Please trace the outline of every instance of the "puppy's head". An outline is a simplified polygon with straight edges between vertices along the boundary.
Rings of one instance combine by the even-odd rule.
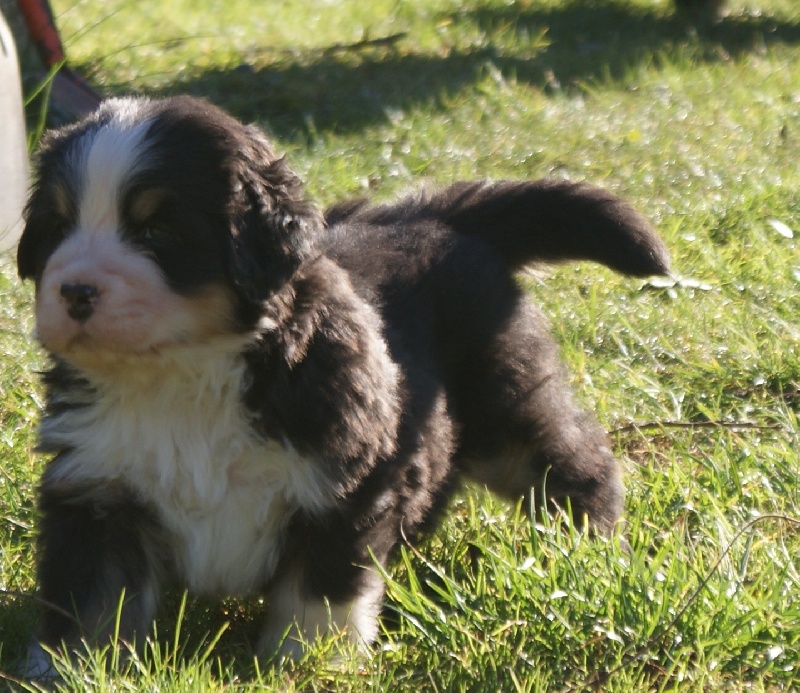
[[[62,357],[108,353],[137,355],[253,329],[262,303],[278,290],[314,251],[315,238],[323,225],[321,214],[305,199],[299,179],[291,173],[258,130],[244,125],[204,101],[181,97],[164,100],[128,99],[108,101],[88,119],[49,134],[44,140],[37,156],[35,182],[26,211],[26,224],[18,250],[19,276],[35,280],[37,329],[45,348]]]

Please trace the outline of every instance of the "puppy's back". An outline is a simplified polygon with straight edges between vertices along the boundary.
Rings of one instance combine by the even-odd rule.
[[[364,201],[350,201],[332,208],[326,214],[329,223],[357,222],[381,225],[410,224],[433,221],[445,225],[460,234],[477,237],[495,248],[511,272],[534,262],[558,262],[570,260],[593,260],[624,274],[636,276],[668,274],[670,262],[666,247],[648,220],[623,199],[601,188],[582,183],[543,179],[523,182],[460,182],[436,192],[409,196],[391,205],[371,207]]]

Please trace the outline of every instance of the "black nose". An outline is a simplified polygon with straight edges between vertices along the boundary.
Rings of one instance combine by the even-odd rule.
[[[96,286],[82,283],[66,283],[61,286],[60,291],[61,295],[66,301],[68,315],[75,320],[82,323],[89,319],[94,311],[94,304],[99,296],[99,291]]]

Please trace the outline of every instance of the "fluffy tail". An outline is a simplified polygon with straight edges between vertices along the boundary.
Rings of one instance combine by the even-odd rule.
[[[368,208],[364,202],[345,203],[328,211],[328,220],[334,222],[346,219],[382,224],[434,220],[446,224],[459,233],[479,237],[497,249],[510,269],[515,270],[537,261],[556,262],[571,260],[593,260],[624,274],[639,276],[668,274],[670,263],[668,250],[650,223],[623,199],[603,189],[582,183],[545,179],[531,182],[470,182],[458,183],[435,193],[406,198],[393,205]]]

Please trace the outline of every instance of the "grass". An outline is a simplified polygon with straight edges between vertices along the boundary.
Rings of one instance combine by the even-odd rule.
[[[665,0],[424,0],[227,2],[217,7],[191,1],[54,0],[71,61],[105,93],[200,93],[267,129],[323,204],[354,193],[386,198],[422,181],[445,183],[458,178],[566,176],[602,184],[629,198],[658,225],[673,252],[677,280],[672,286],[622,279],[601,268],[566,266],[522,278],[550,317],[581,398],[609,429],[627,474],[627,553],[614,543],[588,539],[557,523],[532,526],[525,508],[507,508],[475,488],[458,495],[442,528],[420,549],[403,548],[389,572],[385,635],[369,659],[352,657],[336,639],[318,645],[298,664],[255,663],[249,652],[261,604],[171,602],[143,654],[123,657],[115,650],[93,651],[81,665],[63,668],[64,690],[346,690],[517,691],[585,690],[789,691],[800,689],[800,444],[797,421],[800,406],[800,201],[800,10],[792,0],[729,0],[730,16],[714,26],[689,28]],[[40,404],[36,373],[45,360],[32,342],[31,287],[20,287],[8,262],[0,275],[0,447],[0,589],[0,669],[10,675],[35,621],[34,583],[35,485],[44,461],[31,453]],[[795,231],[788,239],[774,220]]]

